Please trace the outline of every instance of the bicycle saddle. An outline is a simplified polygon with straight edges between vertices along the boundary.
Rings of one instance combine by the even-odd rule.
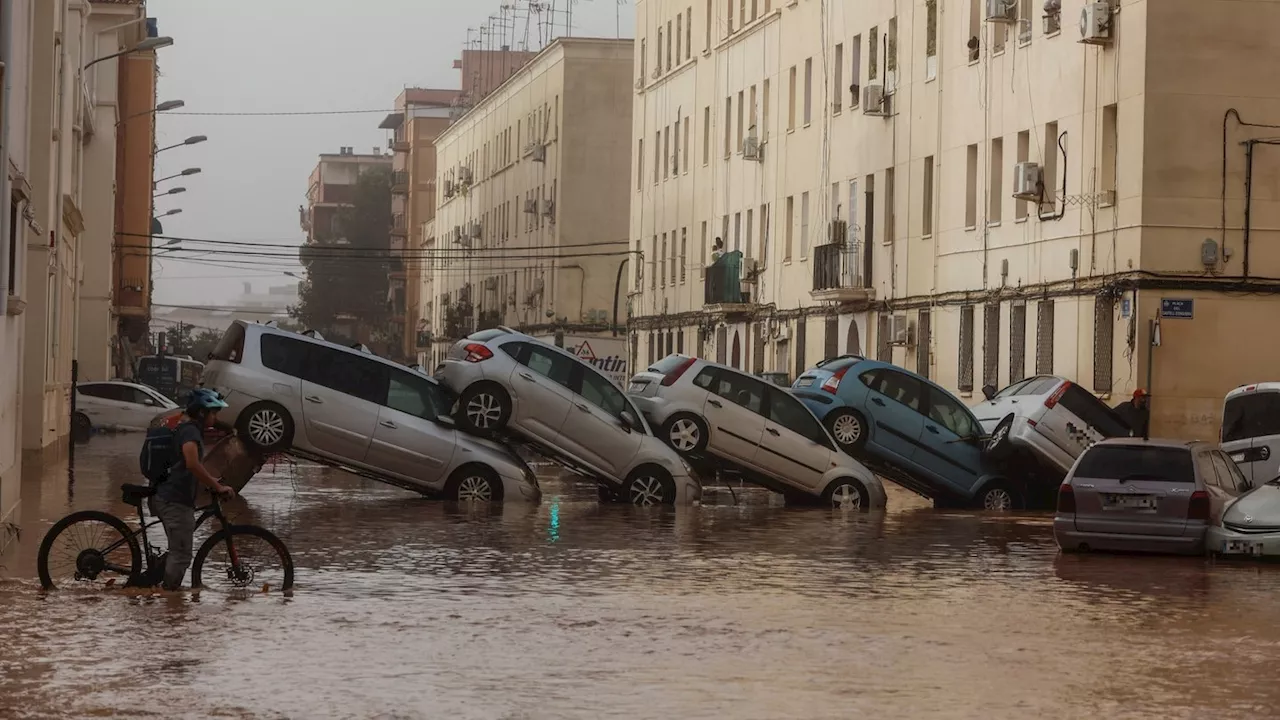
[[[132,506],[140,506],[143,500],[152,496],[155,492],[155,488],[147,485],[121,484],[121,489],[123,502]]]

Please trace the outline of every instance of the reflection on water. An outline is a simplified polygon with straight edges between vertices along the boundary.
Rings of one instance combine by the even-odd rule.
[[[77,450],[74,496],[65,463],[24,484],[23,539],[0,560],[0,716],[244,717],[679,718],[1074,718],[1267,717],[1280,691],[1253,679],[1280,657],[1280,568],[1213,564],[1195,559],[1056,555],[1048,517],[935,511],[906,492],[892,492],[887,514],[849,514],[781,507],[757,491],[738,492],[741,502],[693,508],[647,510],[599,505],[592,486],[550,476],[540,506],[455,508],[320,467],[269,467],[229,509],[236,520],[264,525],[281,536],[295,555],[298,591],[290,600],[271,594],[236,600],[205,593],[197,599],[66,592],[42,595],[35,580],[35,548],[48,525],[74,508],[104,508],[125,515],[116,486],[135,479],[137,438],[97,438]]]

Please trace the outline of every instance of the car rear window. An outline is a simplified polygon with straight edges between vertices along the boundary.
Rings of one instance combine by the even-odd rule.
[[[218,360],[235,363],[242,361],[245,338],[245,328],[239,323],[233,323],[227,330],[213,351],[209,353],[208,360]]]
[[[1128,480],[1153,480],[1180,483],[1195,483],[1192,453],[1184,448],[1160,446],[1125,445],[1094,445],[1083,455],[1074,473],[1075,477],[1099,479]]]
[[[1270,392],[1261,392],[1241,395],[1230,399],[1225,403],[1222,434],[1222,442],[1226,442],[1273,435],[1280,435],[1280,393]]]
[[[665,375],[677,369],[683,363],[690,358],[687,356],[676,354],[671,354],[649,366],[647,371]]]
[[[509,334],[507,330],[496,328],[481,330],[471,334],[466,339],[483,343],[501,336]]]
[[[854,356],[842,356],[826,360],[817,364],[814,368],[819,368],[825,371],[835,372],[859,362],[862,358]]]
[[[1072,382],[1060,400],[1061,405],[1107,438],[1130,436],[1130,427],[1104,403],[1095,396]]]

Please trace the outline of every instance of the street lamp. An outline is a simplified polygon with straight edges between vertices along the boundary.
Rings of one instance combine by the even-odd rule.
[[[134,118],[158,113],[181,108],[185,106],[184,100],[170,100],[159,104],[153,109],[132,114],[120,120],[116,123],[117,127]]]
[[[179,173],[156,180],[153,182],[153,186],[165,181],[171,180],[176,178],[194,175],[202,172],[202,168],[188,168]]]
[[[188,145],[198,144],[204,142],[208,139],[207,136],[201,135],[195,135],[187,138],[183,141],[170,146],[163,147],[156,150],[152,155],[168,150]]]
[[[155,194],[152,198],[157,198],[166,195],[174,195],[186,192],[187,189],[184,187],[176,187],[164,192]]]
[[[100,62],[133,53],[154,50],[172,45],[174,41],[171,37],[165,36],[153,37],[145,39],[133,47],[95,59],[82,67],[82,71],[87,69]]]
[[[174,208],[176,209],[171,209],[162,214],[154,216],[158,218],[175,215],[183,212],[182,208]]]

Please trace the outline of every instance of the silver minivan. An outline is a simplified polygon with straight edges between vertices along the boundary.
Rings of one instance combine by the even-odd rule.
[[[1220,438],[1224,452],[1228,453],[1252,485],[1259,486],[1280,476],[1280,382],[1267,382],[1242,386],[1231,391],[1225,397]]]
[[[219,392],[229,405],[223,416],[234,424],[243,440],[265,452],[286,451],[315,459],[408,489],[453,500],[539,500],[540,491],[530,467],[503,446],[458,432],[449,413],[457,397],[430,377],[369,353],[265,325],[234,321],[212,353],[204,372],[204,385]]]

